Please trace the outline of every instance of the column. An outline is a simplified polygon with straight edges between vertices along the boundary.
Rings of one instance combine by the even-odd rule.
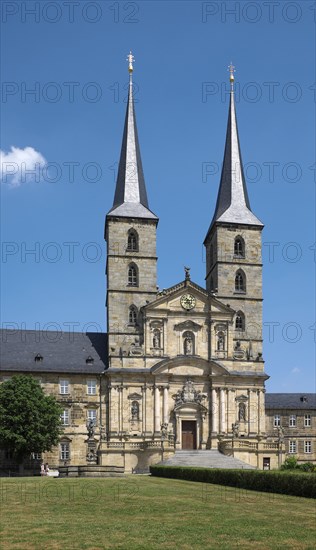
[[[225,391],[222,387],[220,390],[220,431],[221,433],[225,433],[225,428],[226,422],[225,413]]]
[[[265,433],[266,430],[265,425],[265,390],[260,390],[260,433]]]
[[[161,424],[160,419],[160,392],[159,387],[155,384],[154,391],[154,429],[155,433],[160,432],[161,427],[160,424]]]
[[[163,421],[166,425],[167,424],[169,423],[169,419],[168,400],[168,386],[165,386],[163,389]]]
[[[249,436],[252,431],[252,423],[253,419],[252,418],[251,401],[251,391],[252,390],[248,389],[248,409],[247,413],[248,419],[248,434]]]
[[[212,391],[212,432],[217,434],[218,430],[218,416],[219,418],[218,411],[218,406],[217,389],[213,388]]]
[[[180,445],[180,432],[181,424],[180,419],[178,414],[176,414],[176,444]]]
[[[260,412],[261,405],[260,400],[261,402],[260,395],[260,390],[257,390],[257,425],[257,430],[259,435],[261,433]]]
[[[111,429],[111,392],[111,388],[112,390],[111,384],[108,384],[108,410],[107,414],[108,424],[107,429],[108,427],[108,436],[110,435]]]
[[[231,418],[231,389],[227,389],[227,393],[226,394],[227,398],[226,409],[226,432],[227,434],[232,431],[231,423],[232,425]]]
[[[142,431],[144,435],[146,431],[146,392],[147,388],[146,383],[142,388]]]
[[[121,433],[123,429],[122,424],[122,387],[120,386],[119,385],[117,389],[118,395],[118,432]]]

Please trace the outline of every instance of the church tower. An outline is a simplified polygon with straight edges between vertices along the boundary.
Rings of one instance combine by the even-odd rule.
[[[134,107],[132,78],[134,57],[130,52],[128,56],[129,70],[129,90],[123,137],[113,206],[106,216],[105,229],[105,239],[107,243],[107,263],[106,267],[107,287],[107,297],[106,301],[107,311],[108,352],[111,359],[111,365],[119,364],[120,358],[130,355],[131,345],[134,352],[142,345],[143,334],[140,308],[152,301],[157,294],[156,269],[156,232],[158,219],[149,208],[140,152]]]
[[[230,64],[230,100],[225,148],[221,177],[215,212],[204,242],[206,249],[206,285],[208,292],[215,294],[218,299],[232,308],[236,313],[233,327],[235,359],[242,358],[242,354],[247,354],[248,360],[262,360],[262,279],[261,232],[264,226],[251,210],[242,163],[235,109],[234,92],[234,67]]]

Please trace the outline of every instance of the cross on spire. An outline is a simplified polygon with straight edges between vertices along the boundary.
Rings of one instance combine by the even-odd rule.
[[[132,75],[134,68],[133,69],[133,64],[135,61],[135,59],[131,51],[130,52],[127,57],[126,61],[128,61],[128,69],[130,76]]]
[[[228,69],[230,73],[230,79],[231,87],[231,91],[233,91],[234,77],[235,67],[232,63],[232,61],[228,67]]]

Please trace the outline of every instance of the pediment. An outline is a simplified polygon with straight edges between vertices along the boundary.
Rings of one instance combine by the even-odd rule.
[[[202,327],[203,326],[191,320],[186,320],[186,321],[178,323],[175,326],[174,324],[174,329],[179,331],[186,330],[199,331]]]
[[[185,294],[191,294],[195,299],[195,305],[190,311],[194,313],[199,312],[207,313],[211,308],[211,312],[214,317],[221,317],[226,320],[232,320],[235,313],[233,309],[219,300],[213,295],[208,294],[206,290],[189,280],[186,280],[168,289],[164,289],[158,292],[156,299],[148,304],[143,308],[147,315],[153,314],[154,315],[160,312],[174,311],[187,315],[188,312],[181,305],[181,297]]]
[[[243,394],[237,397],[236,398],[235,400],[239,402],[247,401],[248,399],[249,398],[245,395]]]
[[[133,393],[128,395],[128,399],[133,400],[140,400],[142,399],[142,395],[141,395],[137,393]]]

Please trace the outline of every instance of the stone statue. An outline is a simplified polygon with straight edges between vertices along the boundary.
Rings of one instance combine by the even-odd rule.
[[[168,433],[168,423],[162,423],[161,426],[161,432],[163,437],[166,437]]]
[[[224,351],[225,343],[225,338],[223,334],[221,332],[218,336],[218,343],[217,347],[218,351]]]
[[[186,267],[185,265],[184,269],[185,273],[185,280],[189,280],[191,279],[190,274],[190,267]]]
[[[135,401],[134,401],[131,406],[131,412],[132,420],[138,420],[139,412],[139,407],[137,402]]]
[[[239,421],[245,421],[245,405],[244,403],[240,403],[239,406]]]
[[[234,422],[236,423],[232,424],[232,428],[233,436],[234,437],[238,438],[239,434],[239,424],[238,422]]]
[[[153,347],[155,348],[159,348],[161,347],[160,340],[160,332],[159,330],[155,330],[154,332],[153,339]]]
[[[186,337],[184,341],[184,354],[187,355],[192,355],[193,353],[193,349],[192,338],[190,337]]]
[[[278,436],[279,440],[283,440],[284,438],[284,431],[283,427],[279,426],[278,429]]]
[[[95,434],[95,425],[93,420],[91,418],[87,424],[88,436],[89,438],[93,438]]]

